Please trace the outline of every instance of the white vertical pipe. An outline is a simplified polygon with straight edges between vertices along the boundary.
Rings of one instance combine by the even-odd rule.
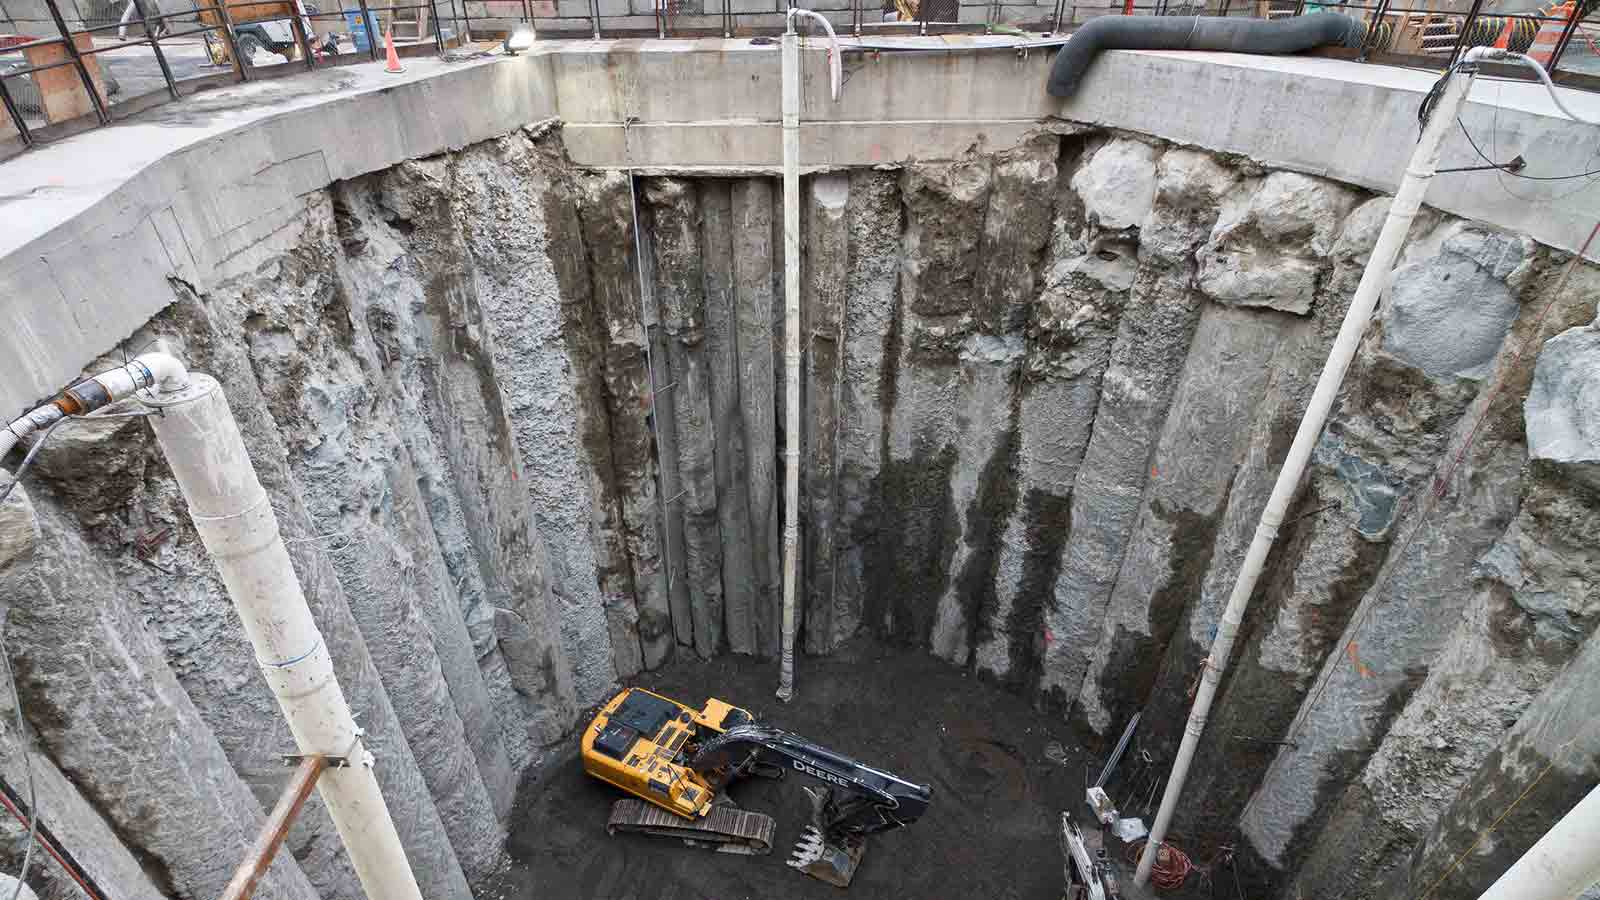
[[[1600,787],[1596,787],[1545,834],[1482,895],[1479,900],[1573,900],[1600,880],[1600,844],[1595,839],[1600,833]]]
[[[783,542],[783,591],[780,678],[777,697],[786,702],[792,699],[797,585],[800,410],[800,303],[799,148],[798,122],[800,101],[799,43],[791,11],[782,41],[782,96],[785,295],[784,299],[785,411],[785,520]]]
[[[187,502],[195,526],[218,567],[265,676],[303,753],[347,757],[351,767],[325,770],[317,785],[350,855],[367,896],[373,900],[418,900],[422,898],[349,708],[336,678],[329,652],[307,606],[266,492],[257,478],[242,437],[218,383],[208,375],[190,375],[188,386],[144,402],[159,407],[163,414],[149,419]]]
[[[782,40],[782,99],[785,283],[785,394],[786,398],[785,475],[785,517],[783,559],[783,593],[779,699],[786,702],[792,698],[798,561],[798,516],[800,440],[800,307],[799,126],[800,94],[799,37],[793,24],[797,15],[817,20],[830,38],[830,95],[836,102],[842,86],[842,62],[836,36],[826,16],[791,5],[786,14],[787,27]]]
[[[1387,217],[1265,508],[1220,622],[1170,776],[1146,846],[1152,849],[1142,854],[1133,882],[1141,887],[1148,882],[1155,857],[1169,827],[1223,671],[1227,664],[1245,611],[1280,526],[1375,307],[1387,284],[1398,254],[1437,167],[1442,139],[1452,127],[1473,80],[1476,70],[1469,64],[1447,73],[1444,90],[1431,113],[1395,195]]]

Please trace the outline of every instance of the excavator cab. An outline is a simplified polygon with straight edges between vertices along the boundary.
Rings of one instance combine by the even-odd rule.
[[[748,712],[712,698],[699,712],[680,703],[639,688],[630,688],[616,695],[597,715],[582,737],[582,755],[585,772],[663,809],[688,819],[707,815],[721,786],[683,763],[699,746],[704,737],[722,733],[727,728],[753,720]]]

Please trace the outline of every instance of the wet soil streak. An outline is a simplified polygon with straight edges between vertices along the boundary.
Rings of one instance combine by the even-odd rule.
[[[934,450],[919,439],[917,450],[909,460],[895,460],[886,456],[877,491],[883,499],[882,527],[869,566],[872,587],[866,599],[867,619],[884,639],[904,644],[927,645],[937,613],[937,600],[947,583],[949,566],[955,550],[955,506],[951,491],[951,478],[957,458],[956,448],[949,444]]]
[[[1238,843],[1242,857],[1243,889],[1253,895],[1276,895],[1282,887],[1282,873],[1260,856],[1248,841],[1237,841],[1237,821],[1276,756],[1280,746],[1266,742],[1286,739],[1298,711],[1320,670],[1316,663],[1304,672],[1280,672],[1259,663],[1265,632],[1278,617],[1284,601],[1296,593],[1295,573],[1317,532],[1317,517],[1308,515],[1329,502],[1312,483],[1291,508],[1289,520],[1298,524],[1279,541],[1267,560],[1245,623],[1245,649],[1236,655],[1221,686],[1215,716],[1204,733],[1197,755],[1202,763],[1189,791],[1196,802],[1183,806],[1174,827],[1204,844]],[[1341,637],[1359,601],[1375,581],[1389,544],[1356,540],[1355,555],[1327,587],[1328,602],[1303,604],[1298,614],[1302,658],[1321,661]],[[1381,821],[1375,816],[1361,819],[1368,824]]]
[[[805,490],[801,503],[806,526],[804,530],[804,561],[807,577],[802,602],[805,608],[803,633],[806,652],[823,655],[832,649],[835,554],[838,543],[835,518],[837,513],[836,433],[834,426],[838,413],[835,388],[840,359],[836,337],[811,334],[807,356],[812,372],[805,398],[806,413],[803,428],[809,431],[805,452],[809,462]]]
[[[1213,528],[1211,534],[1191,536],[1196,540],[1205,538],[1204,548],[1190,548],[1186,524],[1181,517],[1177,531],[1181,537],[1172,566],[1175,576],[1190,569],[1181,559],[1199,567],[1191,584],[1176,580],[1158,593],[1153,609],[1159,604],[1172,611],[1174,626],[1166,639],[1164,651],[1157,651],[1162,658],[1156,681],[1144,704],[1144,719],[1153,726],[1140,729],[1152,753],[1170,759],[1174,755],[1189,713],[1193,687],[1203,671],[1203,665],[1210,652],[1210,640],[1202,644],[1191,639],[1191,620],[1195,610],[1191,600],[1198,604],[1204,578],[1216,544],[1216,531],[1227,508],[1235,478],[1228,480],[1230,487],[1219,502],[1215,516],[1209,519],[1188,514],[1196,528],[1209,522]],[[1241,628],[1240,640],[1236,641],[1232,655],[1236,660],[1242,652],[1250,634]],[[1190,553],[1196,553],[1195,559],[1187,559]],[[1216,635],[1214,623],[1209,635]],[[1256,593],[1258,600],[1261,590],[1258,586]]]
[[[1345,795],[1347,786],[1359,786],[1359,776],[1372,755],[1371,750],[1351,750],[1338,753],[1327,769],[1317,788],[1312,806],[1316,812],[1297,826],[1286,844],[1286,850],[1281,860],[1285,876],[1298,871],[1325,826],[1347,812],[1341,800]],[[1375,724],[1374,734],[1387,734],[1393,721],[1401,715],[1412,696],[1428,677],[1427,667],[1405,668],[1402,680],[1385,699],[1381,708],[1372,718]],[[1273,883],[1274,889],[1286,886]]]
[[[869,588],[862,600],[862,621],[873,633],[882,635],[888,632],[888,598],[884,591],[886,576],[885,563],[887,552],[884,546],[891,541],[890,505],[885,492],[890,481],[889,474],[895,465],[889,450],[893,411],[898,397],[898,379],[903,326],[903,313],[897,286],[889,323],[884,333],[879,382],[881,386],[879,396],[880,419],[879,452],[882,465],[879,473],[872,481],[869,492],[872,502],[858,523],[852,540],[864,547],[865,569],[864,580]]]
[[[1021,443],[1018,428],[1021,406],[1021,390],[1013,390],[1006,433],[985,465],[979,477],[978,490],[967,511],[965,541],[972,550],[958,576],[958,595],[964,604],[964,617],[969,629],[969,666],[977,646],[993,637],[997,605],[996,586],[998,551],[1006,526],[1015,510],[1019,492],[1018,457]],[[1010,674],[1015,677],[1017,670],[1013,667]]]
[[[1013,687],[1030,688],[1037,686],[1043,661],[1043,645],[1052,640],[1052,636],[1044,631],[1042,622],[1046,604],[1053,601],[1053,589],[1061,568],[1063,552],[1071,533],[1071,496],[1061,497],[1034,489],[1025,498],[1023,512],[1027,538],[1027,549],[1021,581],[1008,618],[1010,668],[1006,682]]]
[[[1209,567],[1216,531],[1228,499],[1224,496],[1213,514],[1203,515],[1184,509],[1167,510],[1160,502],[1151,501],[1150,512],[1170,526],[1172,545],[1169,574],[1161,588],[1154,592],[1149,603],[1147,634],[1131,632],[1119,626],[1105,671],[1118,674],[1102,687],[1102,702],[1109,712],[1115,731],[1119,734],[1125,722],[1149,700],[1163,661],[1163,651],[1181,622],[1182,612],[1190,598],[1198,595],[1205,573]]]

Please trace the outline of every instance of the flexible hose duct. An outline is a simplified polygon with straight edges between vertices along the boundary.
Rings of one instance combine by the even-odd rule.
[[[1321,12],[1313,14],[1275,20],[1217,17],[1163,17],[1103,16],[1093,19],[1073,33],[1055,59],[1048,80],[1048,92],[1057,98],[1072,95],[1094,57],[1103,50],[1130,49],[1203,50],[1263,54],[1285,54],[1327,45],[1360,46],[1365,35],[1365,27],[1359,20],[1340,14]]]

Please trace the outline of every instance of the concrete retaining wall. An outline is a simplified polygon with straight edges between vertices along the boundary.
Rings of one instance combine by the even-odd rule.
[[[576,163],[605,167],[775,170],[780,161],[778,52],[742,41],[552,42],[531,56],[451,65],[427,59],[410,60],[406,75],[389,76],[370,64],[221,90],[153,111],[116,129],[94,131],[0,164],[9,209],[0,231],[0,354],[22,365],[0,385],[0,408],[15,408],[48,393],[170,301],[169,273],[201,288],[253,265],[296,211],[296,198],[330,183],[491,137],[554,115],[566,122],[568,152]],[[839,105],[828,101],[823,56],[807,52],[802,158],[807,166],[866,165],[955,157],[971,146],[1010,147],[1029,129],[1053,117],[1122,128],[1380,191],[1391,190],[1413,143],[1415,107],[1433,80],[1429,74],[1328,60],[1150,52],[1108,53],[1073,100],[1063,105],[1042,91],[1052,51],[886,54],[861,61]],[[1512,194],[1469,173],[1442,177],[1429,200],[1448,212],[1529,234],[1552,247],[1574,249],[1589,225],[1586,212],[1600,203],[1600,186],[1519,181]],[[1498,126],[1544,174],[1572,171],[1594,143],[1593,129],[1558,118],[1544,95],[1530,85],[1480,85],[1462,118],[1478,134]],[[1446,145],[1446,166],[1477,163],[1463,141]],[[1600,118],[1600,97],[1567,92],[1581,114]],[[985,38],[947,38],[938,46],[977,47]]]

